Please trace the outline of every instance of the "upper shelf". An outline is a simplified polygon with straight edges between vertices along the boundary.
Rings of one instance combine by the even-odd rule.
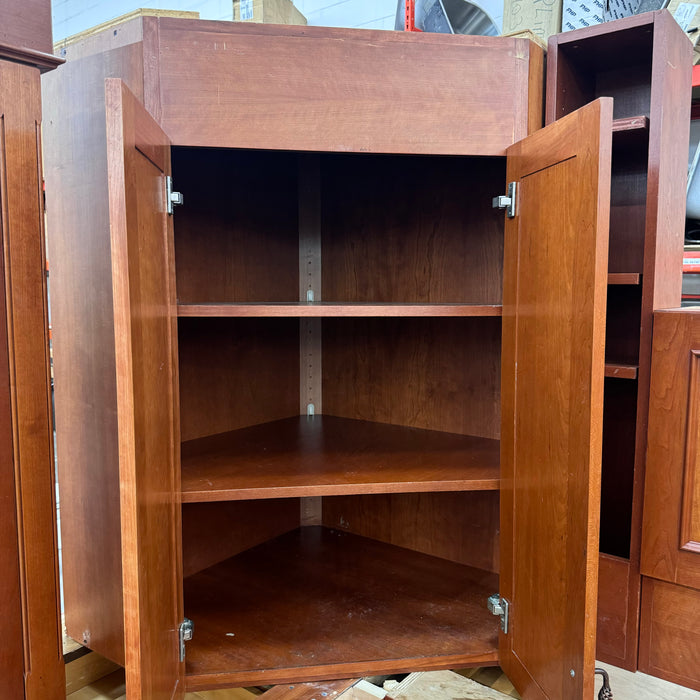
[[[649,118],[643,115],[630,117],[620,118],[613,120],[613,148],[622,150],[644,148],[649,136]]]
[[[178,304],[178,317],[477,317],[502,315],[502,306],[494,304],[435,303],[431,304],[409,303],[398,304],[380,303],[295,302],[297,303],[214,303]]]
[[[182,502],[197,502],[328,495],[471,490],[497,490],[500,484],[499,441],[491,439],[365,421],[318,415],[312,417],[298,416],[182,443]]]

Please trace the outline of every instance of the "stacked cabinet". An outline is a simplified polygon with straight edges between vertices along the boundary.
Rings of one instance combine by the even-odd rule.
[[[598,618],[598,659],[634,670],[637,666],[641,584],[640,567],[644,477],[648,428],[653,310],[680,306],[686,170],[684,166],[689,127],[690,46],[670,13],[663,11],[629,17],[621,21],[557,35],[549,40],[546,121],[551,123],[601,95],[614,97],[614,127],[610,203],[610,235],[608,277],[600,549],[600,580]]]
[[[69,634],[126,667],[129,697],[160,698],[200,689],[501,663],[525,698],[587,699],[593,690],[605,356],[605,326],[614,102],[605,96],[541,130],[543,52],[528,40],[245,25],[145,17],[65,49],[68,64],[44,84],[46,104],[63,105],[51,118],[47,154],[55,337],[57,436],[64,528],[66,617]],[[509,192],[507,212],[492,208],[492,197]]]
[[[46,263],[43,215],[41,157],[41,103],[40,72],[56,67],[61,61],[52,56],[50,2],[39,0],[21,4],[0,0],[0,592],[4,626],[0,650],[0,697],[33,700],[55,700],[65,696],[59,612],[55,498],[48,345],[48,320],[46,296]]]

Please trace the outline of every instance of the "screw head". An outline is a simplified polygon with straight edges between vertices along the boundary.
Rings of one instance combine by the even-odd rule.
[[[575,670],[573,669],[570,670],[570,675],[572,678],[575,677],[576,673],[575,675]]]

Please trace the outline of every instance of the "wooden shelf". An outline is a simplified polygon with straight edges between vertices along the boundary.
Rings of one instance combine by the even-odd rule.
[[[613,120],[613,150],[623,149],[622,150],[633,148],[636,149],[643,148],[648,141],[649,133],[649,120],[647,116],[637,116],[633,117],[621,118]]]
[[[606,362],[605,369],[605,377],[611,378],[632,379],[636,379],[638,374],[638,366],[627,364]]]
[[[641,281],[641,273],[608,273],[608,285],[639,285]]]
[[[628,117],[615,119],[613,122],[613,134],[619,134],[625,132],[648,132],[649,124],[649,120],[647,116],[642,115],[640,116]]]
[[[494,490],[499,489],[499,441],[495,440],[372,422],[317,415],[312,417],[298,416],[182,443],[182,499],[183,503],[305,496],[441,491]]]
[[[422,304],[348,303],[319,302],[298,302],[294,303],[221,303],[178,304],[178,317],[435,317],[439,316],[454,317],[463,317],[502,316],[502,306],[494,304],[471,304],[449,303]]]
[[[497,660],[498,620],[486,610],[486,597],[499,588],[497,575],[363,537],[321,527],[305,527],[278,537],[184,579],[184,614],[195,623],[194,639],[187,643],[186,682],[187,691],[264,683],[283,683],[437,668],[452,668],[483,663],[488,665]]]

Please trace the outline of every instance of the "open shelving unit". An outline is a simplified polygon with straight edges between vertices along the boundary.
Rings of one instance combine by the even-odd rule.
[[[198,631],[187,652],[188,688],[350,674],[363,670],[415,669],[433,656],[445,667],[496,661],[498,621],[486,611],[485,599],[497,589],[497,532],[500,477],[500,371],[503,217],[490,203],[505,181],[505,159],[321,154],[174,147],[173,178],[188,200],[174,217],[181,430],[181,480],[185,612]],[[326,645],[324,629],[341,623],[348,633]],[[296,612],[280,623],[273,621],[277,604]],[[426,605],[431,612],[406,616]],[[373,649],[380,628],[382,649]],[[386,660],[387,644],[396,658]]]
[[[670,13],[654,12],[553,37],[548,48],[547,123],[566,115],[597,96],[613,96],[614,104],[604,411],[598,630],[598,659],[636,670],[640,590],[639,563],[653,310],[680,304],[680,257],[682,248],[685,185],[683,163],[687,157],[684,134],[688,130],[687,116],[678,106],[689,93],[685,80],[689,49]]]

